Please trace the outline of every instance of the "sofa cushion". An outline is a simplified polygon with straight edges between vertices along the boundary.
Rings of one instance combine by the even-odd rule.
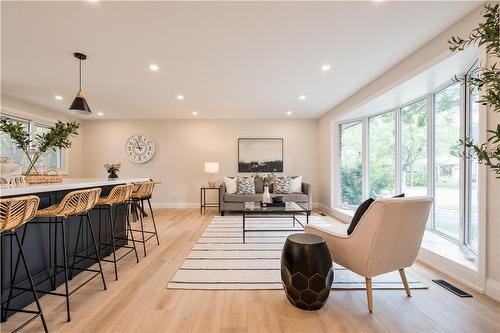
[[[224,177],[224,182],[227,194],[228,193],[233,194],[237,192],[237,181],[236,177]]]
[[[274,180],[273,185],[273,193],[287,194],[292,193],[292,178],[288,176],[284,176],[286,177],[278,177]]]
[[[350,235],[354,230],[364,214],[375,200],[372,198],[370,198],[365,201],[359,205],[351,221],[351,223],[347,231],[347,234]]]
[[[308,201],[308,195],[307,195],[303,193],[293,193],[291,194],[273,194],[272,197],[275,196],[283,196],[284,201],[286,202],[290,202],[307,203]]]
[[[255,186],[254,177],[242,177],[238,176],[238,190],[237,194],[255,194]]]
[[[291,187],[292,193],[301,193],[302,191],[302,184],[303,178],[302,176],[299,176],[295,177],[291,177],[292,179]]]
[[[262,200],[262,194],[230,194],[226,193],[225,195],[224,193],[224,202],[249,202],[254,201],[258,202]]]
[[[258,202],[262,201],[262,194],[230,194],[226,193],[224,196],[224,202],[252,202],[250,201]],[[271,194],[272,197],[277,196],[283,196],[284,201],[290,202],[307,203],[308,201],[308,196],[303,193],[294,193],[292,194]]]

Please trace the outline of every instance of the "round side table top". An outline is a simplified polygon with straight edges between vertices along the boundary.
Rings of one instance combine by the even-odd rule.
[[[306,245],[311,245],[324,243],[324,239],[321,236],[313,234],[300,233],[296,233],[296,234],[289,235],[287,238],[288,240],[294,243]]]

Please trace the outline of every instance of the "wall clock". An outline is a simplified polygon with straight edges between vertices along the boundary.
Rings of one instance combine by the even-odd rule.
[[[151,138],[141,134],[137,134],[128,138],[126,145],[126,151],[130,160],[135,163],[144,163],[149,161],[153,156],[155,152],[155,148],[154,143]]]

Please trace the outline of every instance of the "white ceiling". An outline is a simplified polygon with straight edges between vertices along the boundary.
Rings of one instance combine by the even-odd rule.
[[[107,118],[194,118],[191,113],[196,110],[199,118],[286,118],[286,110],[292,110],[294,118],[316,118],[364,86],[479,5],[475,2],[169,2],[2,2],[1,25],[1,82],[2,94],[63,112],[67,110],[77,90],[77,62],[71,54],[76,50],[89,55],[83,67],[84,87],[89,105],[94,113],[103,112]],[[159,72],[151,72],[148,67],[152,62],[160,67]],[[322,72],[320,68],[327,62],[333,67],[329,72]],[[56,101],[53,95],[63,95],[64,101]],[[181,102],[175,98],[179,93],[186,97]],[[297,98],[303,94],[308,97],[302,101]]]

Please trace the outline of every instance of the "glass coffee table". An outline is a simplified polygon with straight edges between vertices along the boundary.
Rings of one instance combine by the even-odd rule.
[[[297,222],[303,229],[304,227],[301,221],[297,219],[297,215],[305,215],[307,225],[309,221],[309,211],[307,203],[286,202],[284,206],[279,207],[271,206],[266,207],[262,206],[260,202],[246,202],[240,204],[241,210],[236,210],[242,213],[243,223],[243,243],[245,243],[245,236],[246,232],[279,231],[297,231],[297,229],[246,229],[246,218],[251,215],[251,216],[256,218],[261,217],[266,218],[270,215],[289,215],[292,219],[292,226],[295,227]]]

